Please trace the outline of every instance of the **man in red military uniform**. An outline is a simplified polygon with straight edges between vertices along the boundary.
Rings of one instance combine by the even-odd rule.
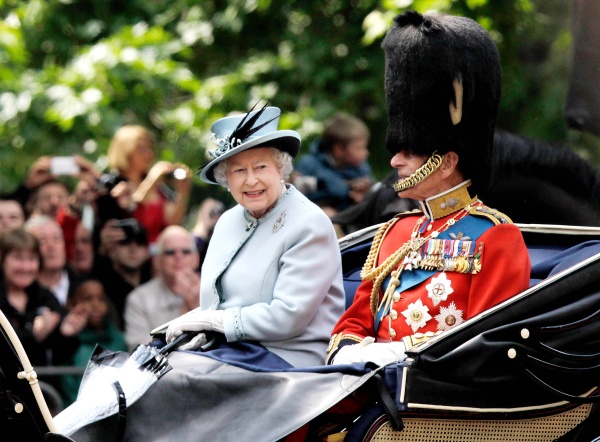
[[[530,263],[528,253],[520,232],[507,216],[486,206],[476,196],[477,190],[485,188],[489,181],[494,129],[501,89],[500,66],[496,47],[487,32],[471,19],[440,14],[422,15],[411,11],[398,16],[383,42],[386,58],[385,84],[389,121],[386,146],[393,156],[391,164],[398,172],[399,180],[394,187],[400,197],[418,200],[422,210],[398,215],[379,229],[361,273],[363,281],[356,293],[354,301],[335,327],[328,352],[328,363],[348,363],[370,361],[383,364],[402,359],[405,350],[439,332],[444,332],[529,287]]]

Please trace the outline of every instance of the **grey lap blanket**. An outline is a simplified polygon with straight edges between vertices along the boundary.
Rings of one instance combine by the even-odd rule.
[[[217,359],[198,353],[177,351],[168,356],[173,369],[159,379],[141,398],[127,409],[124,441],[181,441],[236,441],[245,440],[255,442],[279,440],[326,411],[362,385],[377,372],[364,366],[345,366],[313,367],[304,369],[254,366],[245,362],[225,362],[217,355]],[[70,436],[77,442],[115,440],[118,419],[115,415],[84,427]]]

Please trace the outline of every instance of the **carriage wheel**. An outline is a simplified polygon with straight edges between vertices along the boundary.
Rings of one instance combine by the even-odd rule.
[[[345,442],[367,442],[371,441],[373,437],[382,426],[389,422],[389,420],[383,408],[380,404],[376,404],[370,408],[357,419],[349,429],[344,441]]]

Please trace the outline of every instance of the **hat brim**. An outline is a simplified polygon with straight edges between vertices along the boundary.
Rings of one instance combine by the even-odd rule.
[[[202,181],[211,184],[218,184],[214,177],[214,168],[218,163],[239,153],[253,148],[266,147],[273,147],[288,153],[295,158],[299,151],[301,142],[300,136],[297,132],[290,130],[281,130],[255,138],[239,145],[211,161],[205,166],[202,169],[199,176]]]

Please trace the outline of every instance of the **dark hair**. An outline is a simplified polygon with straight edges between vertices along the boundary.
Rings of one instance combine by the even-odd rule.
[[[80,277],[77,281],[76,286],[73,290],[69,290],[68,296],[67,298],[67,302],[73,302],[77,296],[81,293],[82,287],[84,284],[91,283],[96,283],[100,285],[106,297],[106,293],[104,285],[101,280],[97,277],[92,275],[85,275],[87,276]]]
[[[42,257],[39,245],[39,242],[35,236],[23,228],[19,227],[19,228],[10,229],[5,231],[0,234],[0,266],[3,266],[7,255],[14,250],[29,250],[35,253],[38,257],[41,265]]]

